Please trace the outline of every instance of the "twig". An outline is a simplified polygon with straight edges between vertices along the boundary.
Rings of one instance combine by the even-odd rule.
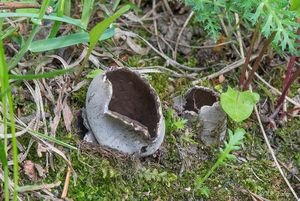
[[[145,39],[137,34],[132,32],[120,30],[120,29],[115,30],[121,32],[121,34],[132,37],[141,39],[147,45],[155,52],[158,54],[168,62],[171,66],[176,67],[180,69],[197,72],[207,69],[206,67],[189,67],[179,63],[175,61],[169,57],[165,54],[162,53],[158,50],[150,43]]]
[[[51,184],[34,185],[26,186],[21,186],[18,188],[18,192],[22,192],[21,193],[23,192],[34,191],[45,189],[49,189],[54,188],[60,186],[61,182],[62,181],[58,181],[58,182]]]
[[[278,95],[279,95],[283,94],[276,88],[271,85],[260,76],[256,73],[255,72],[255,76],[264,84],[269,88],[271,89],[271,91]],[[295,101],[289,97],[287,96],[286,95],[285,99],[297,107],[300,108],[300,104]]]
[[[185,29],[192,17],[193,17],[194,13],[192,10],[185,22],[178,35],[175,46],[175,49],[173,53],[173,59],[176,61],[178,46],[180,40],[183,33]]]
[[[217,72],[202,78],[201,78],[198,80],[193,81],[192,84],[195,85],[201,83],[202,81],[211,79],[215,78],[232,70],[241,66],[245,61],[245,59],[241,59],[237,61],[236,61],[233,63],[223,68],[219,71]],[[258,55],[254,55],[250,58],[250,62],[251,61],[256,58],[258,57]]]
[[[165,6],[169,14],[171,15],[173,19],[175,19],[174,15],[172,11],[168,2],[168,0],[163,0]]]
[[[283,178],[289,188],[296,200],[297,201],[299,200],[299,198],[289,182],[284,173],[279,163],[271,146],[267,136],[264,129],[260,116],[258,111],[257,106],[254,107],[255,111],[263,136],[266,143],[269,151],[274,161],[276,166]]]
[[[1,3],[0,4],[0,9],[10,9],[15,10],[13,9],[29,8],[40,8],[40,5],[38,4],[30,4],[26,3],[12,2],[3,2]]]
[[[153,21],[154,27],[155,35],[157,42],[157,43],[159,50],[163,53],[162,47],[161,47],[159,39],[158,35],[159,37],[157,26],[157,22],[155,18],[156,14],[157,16],[156,11],[156,0],[153,0],[152,3],[153,17],[154,17]]]
[[[294,175],[296,174],[292,172],[287,166],[288,165],[286,165],[282,162],[279,160],[278,161],[280,164],[282,166],[290,173],[294,176],[292,177],[295,177],[300,183],[300,178],[296,175]]]
[[[202,49],[213,48],[218,47],[229,44],[235,42],[231,40],[232,41],[229,41],[225,42],[212,45],[195,46],[193,46],[181,43],[178,43],[179,46],[181,46],[194,49]],[[166,38],[165,40],[170,42],[171,43],[176,44],[176,42],[172,40]]]
[[[67,170],[67,172],[65,181],[63,190],[61,198],[65,198],[67,197],[68,187],[69,189],[70,177],[71,173],[71,169],[68,165]]]
[[[258,198],[260,201],[269,201],[271,200],[261,197],[261,196],[254,193],[249,190],[243,189],[241,189],[240,188],[241,192],[250,194],[250,195],[253,200],[253,201],[257,201]]]

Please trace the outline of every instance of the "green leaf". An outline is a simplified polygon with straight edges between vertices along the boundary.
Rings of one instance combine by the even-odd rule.
[[[245,131],[243,128],[237,128],[234,133],[234,135],[230,129],[228,129],[228,133],[230,133],[229,138],[228,146],[225,146],[227,147],[225,148],[230,147],[231,150],[235,150],[237,148],[236,146],[240,144],[242,141],[246,132]]]
[[[37,79],[50,78],[65,74],[66,73],[74,70],[74,68],[67,68],[69,69],[64,69],[56,70],[49,72],[38,74],[33,74],[17,75],[11,74],[9,75],[9,79],[18,80],[30,80]]]
[[[37,137],[42,138],[49,141],[50,142],[52,142],[65,147],[68,148],[75,150],[77,150],[77,148],[62,141],[57,139],[54,137],[40,133],[36,131],[32,130],[29,129],[28,132],[30,134]]]
[[[174,121],[174,126],[177,128],[175,129],[182,130],[183,129],[187,121],[188,120],[184,119],[179,118],[179,119]]]
[[[98,75],[103,73],[103,70],[101,69],[94,69],[96,70],[92,70],[92,71],[88,73],[86,77],[89,78],[93,79],[94,78]]]
[[[63,22],[55,21],[54,25],[52,27],[51,31],[49,35],[49,38],[51,38],[55,37],[58,32],[60,27],[62,23]],[[65,0],[59,0],[58,2],[57,9],[56,13],[58,17],[62,17],[64,14],[64,8]]]
[[[299,17],[300,17],[300,1],[298,0],[291,0],[290,3],[291,7],[290,5],[290,10],[295,11],[296,11]]]
[[[61,48],[79,44],[89,42],[90,38],[89,39],[89,34],[85,32],[79,32],[81,33],[70,34],[70,35],[53,38],[43,39],[45,40],[39,40],[32,42],[30,46],[29,45],[29,50],[32,52],[42,52]],[[115,28],[111,28],[106,30],[99,40],[101,41],[112,37],[115,33]]]
[[[56,21],[65,22],[65,23],[74,25],[78,27],[83,28],[82,24],[80,20],[65,16],[61,17],[58,17],[54,15],[45,15],[41,18],[43,19]],[[0,13],[0,18],[13,17],[23,17],[34,18],[38,18],[39,16],[39,14],[31,13],[18,13],[10,12],[6,12],[4,13]]]
[[[204,186],[200,188],[201,195],[206,196],[204,197],[208,198],[210,193],[210,189],[206,186]]]
[[[97,43],[99,39],[108,27],[117,19],[123,14],[128,11],[131,7],[132,6],[127,5],[125,6],[124,6],[120,9],[113,15],[111,16],[99,23],[95,26],[93,28],[90,32],[89,34],[90,36],[90,43],[88,51],[87,58],[94,48]]]
[[[249,91],[241,92],[230,87],[229,87],[227,92],[221,94],[221,105],[223,109],[234,121],[239,122],[240,122],[248,118],[251,114],[256,103],[258,103],[260,97],[257,93],[253,93]]]
[[[3,165],[3,166],[7,166],[8,164],[8,162],[6,156],[4,145],[0,139],[0,160]]]
[[[90,17],[92,13],[94,2],[94,0],[84,0],[83,7],[82,15],[81,17],[81,21],[85,29],[87,28],[90,18]]]

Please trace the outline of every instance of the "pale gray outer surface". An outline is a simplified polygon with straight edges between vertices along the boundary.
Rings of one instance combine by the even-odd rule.
[[[93,79],[89,87],[87,94],[86,105],[86,109],[87,121],[89,125],[91,132],[93,133],[99,144],[118,150],[124,153],[145,156],[153,154],[160,146],[163,141],[165,132],[165,126],[163,117],[162,110],[158,97],[156,98],[159,104],[159,108],[157,108],[160,118],[158,124],[157,137],[151,141],[147,140],[143,138],[141,133],[131,124],[127,124],[121,120],[111,116],[108,107],[110,101],[112,96],[112,87],[111,82],[107,79],[105,74],[102,74]]]
[[[174,98],[174,108],[182,114],[184,118],[188,119],[189,122],[192,123],[194,128],[197,129],[196,131],[202,142],[206,145],[218,144],[224,140],[226,132],[227,124],[227,117],[226,113],[222,109],[219,101],[215,102],[212,106],[205,105],[200,108],[197,113],[193,111],[189,111],[184,109],[184,105],[186,104],[186,96],[194,89],[206,91],[210,93],[218,99],[220,95],[214,91],[210,89],[205,87],[195,86],[188,90],[185,96],[179,96]]]
[[[222,109],[218,101],[211,106],[205,106],[201,107],[199,114],[199,118],[202,123],[203,121],[203,129],[200,135],[201,140],[207,145],[216,144],[220,142],[225,139],[224,138],[226,133],[227,122],[227,118],[226,114]]]

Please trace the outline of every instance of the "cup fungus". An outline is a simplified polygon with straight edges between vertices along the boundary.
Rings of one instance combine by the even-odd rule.
[[[138,74],[126,68],[121,68],[108,71],[94,78],[89,87],[86,100],[86,124],[88,124],[90,135],[96,139],[98,143],[105,146],[122,152],[128,154],[133,154],[141,156],[145,156],[153,154],[159,147],[163,141],[165,130],[165,126],[160,101],[154,89],[150,86],[148,82]]]
[[[219,101],[219,95],[211,89],[203,87],[193,87],[183,96],[176,97],[174,100],[174,106],[178,113],[188,120],[188,124],[195,130],[203,143],[207,145],[216,144],[223,140],[226,132],[227,122],[226,114],[221,107]]]

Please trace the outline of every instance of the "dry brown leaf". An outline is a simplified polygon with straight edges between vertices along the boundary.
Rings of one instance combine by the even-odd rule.
[[[37,180],[37,174],[35,169],[35,165],[32,161],[28,160],[26,160],[24,164],[24,169],[25,175],[27,175],[30,180],[35,181]]]
[[[66,97],[63,102],[63,111],[62,109],[64,123],[67,131],[70,132],[71,132],[71,127],[72,121],[74,117],[70,108],[68,104],[67,103],[67,97]]]
[[[39,164],[35,164],[35,167],[38,173],[39,177],[45,177],[46,170]]]
[[[62,101],[63,97],[62,97],[64,93],[64,88],[63,88],[60,93],[57,101],[56,107],[54,109],[54,115],[55,115],[53,120],[50,122],[51,134],[55,136],[57,128],[61,118],[61,115],[63,107]]]
[[[127,37],[126,41],[129,47],[136,53],[141,55],[145,55],[148,54],[149,50],[148,48],[142,48],[140,45],[136,44],[134,40],[129,37]]]
[[[213,52],[219,54],[223,53],[223,52],[225,48],[225,46],[217,46],[213,48]],[[224,36],[220,35],[218,39],[217,44],[220,44],[228,41],[228,38]]]

